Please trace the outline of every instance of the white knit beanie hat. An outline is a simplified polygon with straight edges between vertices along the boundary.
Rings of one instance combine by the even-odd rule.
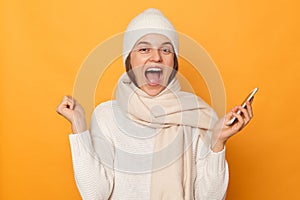
[[[159,10],[152,8],[146,10],[134,18],[129,24],[124,34],[123,45],[123,62],[125,67],[125,62],[129,54],[136,43],[139,39],[148,34],[154,33],[163,35],[167,37],[171,42],[173,46],[176,55],[178,58],[178,36],[176,31],[174,27],[171,23]]]

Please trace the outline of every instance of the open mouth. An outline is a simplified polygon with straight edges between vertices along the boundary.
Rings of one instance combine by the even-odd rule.
[[[151,67],[147,68],[145,72],[145,76],[148,81],[148,84],[152,85],[156,85],[161,84],[163,70],[161,68],[155,67]]]

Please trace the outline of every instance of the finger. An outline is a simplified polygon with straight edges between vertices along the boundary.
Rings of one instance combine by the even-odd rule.
[[[228,124],[230,120],[234,117],[233,113],[237,113],[238,109],[238,106],[234,106],[236,107],[232,108],[230,112],[226,114],[225,119],[225,125],[230,125]]]
[[[251,105],[252,99],[251,102],[246,102],[246,107],[248,111],[250,118],[254,117],[253,116],[253,112],[252,107]]]
[[[231,112],[238,113],[236,112],[240,109],[239,108],[238,106],[234,106],[236,107],[232,108]]]
[[[66,102],[66,107],[69,109],[73,110],[74,106],[74,105],[73,101],[68,99]]]
[[[61,114],[62,108],[66,106],[67,102],[66,104],[67,98],[65,95],[62,99],[61,103],[57,106],[56,111],[57,113]]]
[[[64,115],[65,111],[66,108],[67,110],[67,104],[68,103],[64,102],[62,103],[56,108],[56,112],[61,115]]]
[[[243,127],[245,122],[244,121],[244,120],[240,114],[234,113],[233,114],[237,119],[237,124],[236,122],[234,127],[238,130],[241,130]]]
[[[68,95],[65,95],[63,98],[62,102],[63,102],[73,99],[72,96]]]
[[[230,121],[228,120],[232,119],[234,111],[233,112],[233,108],[231,111],[227,113],[225,117],[225,121]]]
[[[244,119],[245,123],[248,123],[250,120],[251,119],[249,115],[248,110],[240,106],[239,109],[240,110],[242,114],[245,119],[245,121]]]
[[[56,112],[63,115],[64,112],[65,114],[66,108],[68,111],[69,107],[68,109],[68,103],[66,102],[64,102],[59,105],[58,106],[56,110]]]
[[[67,109],[68,108],[72,110],[74,109],[75,103],[75,99],[71,96],[67,96],[66,101],[67,105]]]
[[[72,107],[72,101],[70,96],[64,96],[61,102],[58,106],[56,110],[60,115],[62,113],[64,109],[70,109],[68,108]]]

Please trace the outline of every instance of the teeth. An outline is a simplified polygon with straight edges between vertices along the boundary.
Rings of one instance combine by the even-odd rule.
[[[163,70],[159,68],[155,68],[149,67],[151,68],[148,68],[146,72],[160,72]]]

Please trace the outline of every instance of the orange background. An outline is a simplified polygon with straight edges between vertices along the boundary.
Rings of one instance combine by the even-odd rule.
[[[299,128],[300,122],[298,101],[299,97],[300,63],[299,1],[262,1],[256,0],[236,1],[232,0],[222,1],[194,1],[190,0],[180,1],[132,1],[68,1],[42,1],[34,0],[28,1],[4,0],[0,1],[0,92],[0,199],[7,200],[25,199],[30,200],[54,200],[81,199],[74,182],[68,138],[70,127],[67,121],[55,113],[55,109],[65,94],[72,94],[75,79],[81,64],[91,51],[99,44],[108,38],[125,30],[127,23],[137,14],[146,8],[153,7],[161,9],[179,31],[193,38],[207,50],[218,67],[223,79],[226,90],[228,110],[236,104],[240,103],[251,89],[257,85],[260,89],[253,104],[255,116],[251,124],[227,143],[227,157],[230,169],[230,182],[227,200],[244,199],[300,199],[299,181],[300,177],[300,143]],[[117,78],[124,70],[120,59],[113,63],[108,72],[99,82],[95,98],[95,104],[110,98]],[[191,82],[194,88],[198,83],[185,60],[180,60],[180,70]],[[209,97],[204,83],[195,91],[209,102]]]

